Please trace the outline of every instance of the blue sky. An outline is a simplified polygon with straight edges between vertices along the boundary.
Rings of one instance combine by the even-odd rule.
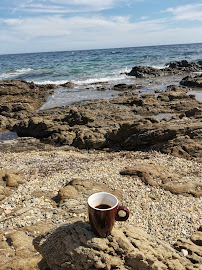
[[[70,50],[126,47],[171,44],[194,43],[202,42],[202,0],[106,0],[5,0],[1,0],[0,5],[0,54],[11,53]]]

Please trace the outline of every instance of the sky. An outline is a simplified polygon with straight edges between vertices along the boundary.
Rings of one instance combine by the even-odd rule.
[[[192,43],[202,43],[202,0],[96,0],[0,0],[0,54],[57,51],[113,48],[143,46]]]

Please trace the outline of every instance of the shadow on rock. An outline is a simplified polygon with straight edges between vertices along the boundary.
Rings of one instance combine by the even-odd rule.
[[[92,232],[88,223],[80,221],[75,222],[75,223],[62,226],[53,231],[35,238],[34,242],[34,246],[42,255],[48,266],[52,270],[57,270],[61,269],[68,270],[87,270],[106,269],[110,270],[114,269],[125,270],[147,270],[154,269],[158,270],[163,269],[168,269],[172,270],[177,269],[185,269],[189,270],[194,269],[192,263],[186,257],[182,256],[172,247],[168,244],[153,237],[140,228],[127,225],[118,229],[113,229],[112,234],[105,238],[99,238]],[[40,270],[44,270],[49,268],[42,268],[39,263]]]

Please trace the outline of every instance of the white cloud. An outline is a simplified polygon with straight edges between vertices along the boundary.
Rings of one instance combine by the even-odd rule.
[[[130,23],[129,17],[119,16],[111,16],[110,18],[106,18],[101,16],[96,16],[86,17],[80,16],[66,17],[59,15],[52,16],[36,17],[31,18],[17,19],[6,19],[2,21],[7,27],[8,32],[12,31],[16,33],[16,35],[23,35],[37,38],[41,36],[54,36],[71,35],[78,36],[87,35],[89,36],[98,34],[96,33],[101,33],[107,37],[108,34],[112,36],[116,34],[128,35],[133,33],[133,31],[138,32],[145,32],[157,31],[161,30],[165,28],[164,20],[154,20],[142,21],[135,23]]]
[[[46,16],[48,17],[36,18],[14,19],[5,19],[4,22],[7,26],[9,30],[9,32],[11,31],[15,33],[14,35],[17,36],[23,36],[26,38],[36,38],[44,36],[44,37],[48,37],[65,35],[69,35],[70,31],[67,29],[69,28],[66,24],[66,20],[59,16]]]
[[[173,28],[172,22],[170,25],[168,19],[162,19],[150,20],[144,18],[138,22],[131,22],[130,17],[124,16],[113,16],[109,17],[97,16],[70,16],[66,17],[58,14],[56,15],[41,16],[25,18],[0,19],[0,35],[1,53],[18,52],[54,51],[59,50],[89,49],[132,46],[151,45],[179,43],[201,42],[202,27],[188,28]],[[45,5],[45,1],[41,4]]]
[[[181,6],[174,8],[169,8],[164,11],[164,12],[168,12],[173,14],[174,18],[174,19],[179,20],[197,21],[202,21],[202,4],[193,4],[191,5],[187,5]]]
[[[73,0],[69,1],[63,0],[50,0],[50,2],[66,5],[87,6],[93,7],[97,9],[107,9],[113,7],[115,4],[115,0]]]
[[[79,12],[94,12],[112,8],[113,7],[121,1],[125,1],[127,2],[129,0],[117,0],[119,1],[111,0],[70,0],[72,1],[64,0],[28,0],[26,1],[21,1],[21,2],[18,6],[13,9],[13,14],[17,11],[29,12],[36,13],[55,13],[55,14]]]

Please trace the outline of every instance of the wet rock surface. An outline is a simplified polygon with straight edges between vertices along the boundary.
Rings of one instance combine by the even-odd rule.
[[[187,76],[182,79],[180,83],[180,84],[185,86],[192,87],[202,88],[202,73],[201,75],[193,76],[195,77],[191,76]]]
[[[176,61],[168,63],[165,68],[158,69],[156,68],[151,67],[137,66],[133,67],[131,71],[128,73],[126,74],[129,76],[133,76],[139,78],[144,78],[162,76],[168,76],[174,74],[180,74],[194,72],[201,72],[202,70],[202,65],[201,61],[194,63],[196,62],[189,62],[185,60],[181,60],[183,61]]]

